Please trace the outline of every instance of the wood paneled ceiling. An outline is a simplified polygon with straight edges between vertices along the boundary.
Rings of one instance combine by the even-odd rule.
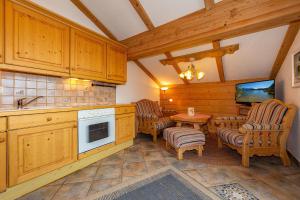
[[[178,78],[178,73],[186,69],[187,64],[182,62],[164,66],[158,61],[197,52],[220,48],[239,43],[239,50],[233,54],[212,58],[205,58],[196,62],[196,68],[206,73],[205,77],[199,81],[195,80],[190,83],[234,80],[252,78],[270,77],[274,78],[279,70],[288,50],[298,31],[299,27],[298,23],[289,26],[290,22],[300,20],[300,1],[294,0],[217,0],[117,0],[110,1],[102,0],[72,0],[68,1],[52,0],[31,0],[36,3],[90,28],[104,34],[113,39],[121,41],[129,47],[129,56],[139,68],[145,72],[151,79],[159,85],[174,84],[190,84]]]

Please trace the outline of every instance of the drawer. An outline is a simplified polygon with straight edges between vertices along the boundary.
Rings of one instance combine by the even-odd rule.
[[[5,117],[1,117],[0,120],[0,132],[5,132],[7,129],[7,118]]]
[[[125,107],[120,107],[115,109],[116,114],[118,115],[119,114],[134,113],[135,111],[135,107],[133,106],[129,106]]]
[[[60,112],[56,113],[50,113],[38,114],[28,115],[12,116],[8,117],[8,129],[11,130],[25,128],[39,126],[55,124],[64,122],[77,121],[77,112]]]

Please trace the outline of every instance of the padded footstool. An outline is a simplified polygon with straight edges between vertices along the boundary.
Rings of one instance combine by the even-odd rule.
[[[202,156],[203,146],[204,144],[205,146],[205,134],[202,132],[196,129],[185,127],[172,127],[164,129],[163,135],[165,140],[166,140],[166,148],[170,148],[168,147],[171,146],[176,149],[178,161],[183,159],[183,153],[188,150],[197,150],[199,156]]]

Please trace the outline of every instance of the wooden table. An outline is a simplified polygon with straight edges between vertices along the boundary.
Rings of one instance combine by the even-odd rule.
[[[188,114],[182,113],[180,114],[174,115],[169,118],[177,123],[176,126],[180,127],[181,126],[184,124],[191,124],[194,128],[202,131],[203,133],[208,134],[208,123],[211,117],[210,115],[200,114],[196,114],[193,116],[189,116]]]

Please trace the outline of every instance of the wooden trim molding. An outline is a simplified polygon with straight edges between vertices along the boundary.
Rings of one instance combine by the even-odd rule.
[[[221,57],[227,54],[232,54],[239,49],[239,45],[237,44],[233,45],[231,45],[224,47],[220,47],[222,48],[208,50],[194,53],[184,55],[166,59],[159,60],[164,65],[171,65],[181,62],[189,62],[191,58],[192,59],[199,60],[208,57]]]
[[[136,60],[134,60],[135,64],[143,71],[160,87],[161,87],[161,84],[159,80],[145,67],[140,61]]]
[[[87,17],[102,31],[110,38],[117,41],[117,39],[112,33],[109,29],[107,29],[105,25],[97,19],[95,15],[79,0],[71,0],[72,3]]]
[[[175,64],[172,64],[173,68],[174,68],[178,75],[182,73],[181,69],[180,68],[177,63],[173,63]],[[172,59],[173,58],[170,52],[166,52],[165,54],[168,59]],[[184,83],[185,84],[189,84],[189,81],[185,79],[181,79]]]
[[[252,1],[244,0],[237,1],[235,0],[226,0],[215,4],[212,10],[203,9],[190,14],[153,29],[131,37],[122,41],[122,43],[129,47],[128,55],[129,59],[137,59],[143,57],[160,54],[166,52],[181,49],[212,42],[212,41],[226,39],[264,30],[284,25],[294,21],[300,20],[300,1],[294,0],[250,0]]]
[[[131,4],[138,14],[148,29],[151,30],[155,28],[150,18],[147,14],[144,8],[140,2],[139,0],[129,0]]]
[[[270,79],[275,79],[287,55],[290,48],[293,43],[298,32],[300,27],[300,23],[299,21],[290,24],[285,36],[285,37],[282,43],[279,51],[275,61],[273,65],[272,70],[270,75]]]
[[[218,71],[219,77],[221,82],[225,82],[225,79],[224,70],[222,57],[215,57]],[[220,49],[220,41],[214,41],[213,44],[213,48],[216,50]]]

